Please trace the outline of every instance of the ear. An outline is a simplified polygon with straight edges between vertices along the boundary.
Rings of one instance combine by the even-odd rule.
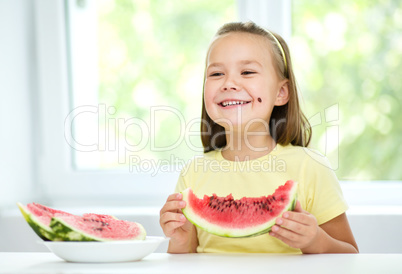
[[[289,100],[289,90],[288,79],[281,81],[279,87],[279,91],[278,91],[275,103],[275,106],[281,106],[286,104]]]

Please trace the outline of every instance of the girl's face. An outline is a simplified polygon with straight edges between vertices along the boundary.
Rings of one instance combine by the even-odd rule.
[[[211,119],[222,126],[227,130],[234,129],[241,127],[242,130],[255,131],[262,131],[266,132],[271,114],[274,106],[287,104],[288,98],[288,93],[287,80],[279,80],[273,64],[269,41],[265,37],[253,34],[233,32],[220,37],[212,43],[207,59],[207,66],[204,90],[204,97],[206,110]]]

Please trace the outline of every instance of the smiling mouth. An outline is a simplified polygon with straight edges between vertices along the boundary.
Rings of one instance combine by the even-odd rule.
[[[225,107],[237,105],[242,105],[250,103],[250,101],[224,101],[218,104],[219,105],[223,107]]]

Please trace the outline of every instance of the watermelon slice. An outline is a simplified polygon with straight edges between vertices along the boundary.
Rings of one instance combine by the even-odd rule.
[[[106,215],[87,214],[83,217],[77,216],[57,216],[51,219],[50,228],[64,241],[105,241],[128,240],[144,240],[146,236],[146,232],[143,226],[139,223],[119,220]]]
[[[54,217],[71,216],[80,217],[63,211],[54,209],[37,203],[31,203],[25,206],[20,203],[17,204],[22,214],[27,222],[39,237],[46,241],[62,241],[63,239],[62,235],[58,235],[50,226],[51,221]],[[82,217],[89,218],[96,218],[104,222],[110,220],[117,220],[117,218],[110,215],[90,213],[85,213]]]
[[[26,206],[22,205],[21,203],[17,203],[18,206],[22,214],[27,222],[39,237],[46,241],[51,240],[57,240],[57,237],[49,226],[52,218],[57,214],[60,215],[73,215],[71,214],[60,210],[56,210],[36,203],[31,203]]]
[[[281,216],[283,212],[295,209],[298,183],[290,180],[283,185],[277,188],[272,195],[255,198],[250,198],[244,197],[236,201],[231,194],[226,197],[218,197],[215,193],[211,196],[205,195],[202,199],[197,197],[190,188],[183,191],[183,199],[186,203],[186,207],[182,210],[187,219],[195,225],[210,233],[220,236],[227,237],[246,237],[255,236],[269,232],[275,223],[276,218]]]

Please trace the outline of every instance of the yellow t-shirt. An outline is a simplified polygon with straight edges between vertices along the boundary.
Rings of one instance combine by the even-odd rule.
[[[242,197],[258,197],[272,194],[278,186],[282,185],[288,180],[293,180],[299,182],[298,193],[298,199],[301,204],[302,208],[314,215],[320,225],[347,211],[347,205],[345,201],[338,181],[326,158],[314,150],[290,145],[284,147],[278,144],[272,152],[267,155],[257,159],[242,161],[229,161],[223,158],[220,150],[212,151],[194,159],[182,170],[176,188],[176,193],[190,187],[198,197],[215,193],[219,196],[226,196],[231,193],[236,200]],[[301,253],[299,249],[292,248],[268,234],[247,238],[227,238],[213,235],[197,227],[197,233],[199,244],[196,252],[232,252],[277,253]]]

